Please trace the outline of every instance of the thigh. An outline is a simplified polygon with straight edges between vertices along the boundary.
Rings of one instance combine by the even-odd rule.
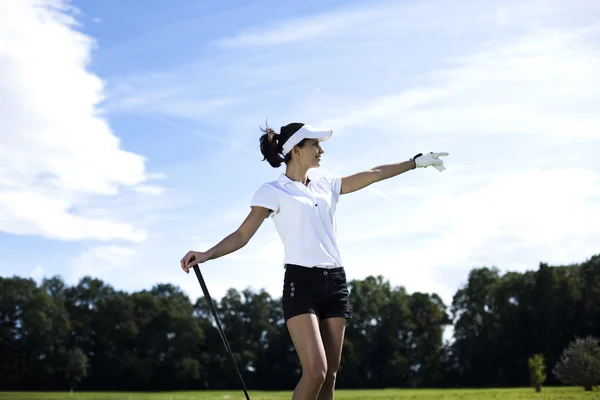
[[[327,367],[327,361],[325,349],[321,336],[319,324],[317,316],[311,313],[294,316],[285,322],[287,326],[293,343],[300,360],[303,370],[307,371],[316,372],[325,371]]]
[[[329,372],[337,372],[340,364],[345,333],[346,321],[346,317],[336,317],[325,319],[320,321],[320,331],[325,351]]]

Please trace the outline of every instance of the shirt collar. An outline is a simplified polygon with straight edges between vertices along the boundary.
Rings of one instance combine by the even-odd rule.
[[[290,179],[285,173],[281,173],[278,179],[277,178],[277,182],[281,183],[284,185],[300,183],[300,182]],[[308,180],[308,184],[310,184],[312,181],[309,176]]]

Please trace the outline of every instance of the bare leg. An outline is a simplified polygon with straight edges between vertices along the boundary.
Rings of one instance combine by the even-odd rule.
[[[340,365],[344,338],[346,322],[346,318],[328,318],[320,321],[321,333],[326,354],[327,364],[327,369],[326,378],[319,393],[318,400],[330,400],[334,399],[334,391],[337,372]]]
[[[289,319],[287,325],[293,343],[300,360],[302,368],[302,375],[300,380],[295,389],[292,400],[316,400],[327,373],[327,360],[325,351],[319,330],[319,325],[318,318],[313,314],[302,314]]]

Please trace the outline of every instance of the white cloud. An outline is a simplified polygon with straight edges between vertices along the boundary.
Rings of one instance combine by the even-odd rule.
[[[387,218],[373,219],[371,214],[351,215],[350,206],[344,208],[342,242],[345,258],[353,275],[362,277],[371,274],[382,274],[396,284],[405,285],[409,291],[437,291],[448,305],[458,285],[465,281],[470,268],[495,265],[504,270],[523,270],[535,268],[538,262],[547,260],[553,263],[583,262],[590,255],[597,253],[597,243],[600,235],[600,175],[595,171],[577,168],[558,170],[534,170],[503,174],[469,190],[457,192],[450,187],[451,183],[441,182],[434,186],[436,196],[419,196],[418,202],[411,204],[409,211],[387,207]]]
[[[72,211],[93,195],[116,196],[121,186],[135,187],[147,179],[143,157],[123,149],[97,106],[103,99],[103,82],[87,70],[93,40],[77,31],[77,23],[71,14],[78,12],[65,1],[30,1],[0,2],[0,108],[2,115],[2,125],[0,129],[0,230],[10,233],[40,235],[50,238],[67,239],[115,239],[142,240],[145,234],[128,223],[109,219],[90,218]],[[147,186],[142,186],[140,191],[148,191]]]
[[[271,24],[267,29],[261,28],[251,31],[241,33],[235,36],[222,38],[216,41],[215,45],[225,48],[239,48],[288,45],[309,40],[320,40],[326,37],[336,36],[338,32],[353,28],[385,16],[385,9],[379,9],[371,7],[361,7],[357,10],[338,11],[321,15],[293,19]]]
[[[45,268],[41,265],[39,264],[35,266],[35,268],[31,271],[30,276],[31,278],[38,282],[42,282],[40,281],[44,278]]]
[[[150,194],[155,195],[159,195],[163,193],[164,193],[165,189],[162,187],[154,185],[142,185],[138,186],[134,189],[136,192]]]
[[[435,214],[438,218],[444,215],[451,216],[452,232],[472,236],[474,240],[500,235],[517,237],[526,244],[539,244],[558,243],[567,236],[581,234],[583,229],[588,234],[600,234],[600,203],[596,201],[600,195],[600,176],[594,171],[577,168],[567,168],[559,170],[529,170],[495,179],[471,192],[456,196],[449,202],[442,200],[447,206],[438,207]]]
[[[359,102],[353,109],[340,111],[340,116],[329,118],[326,123],[339,129],[352,129],[357,126],[378,126],[390,135],[399,132],[444,135],[460,133],[484,135],[507,134],[517,135],[534,134],[543,137],[559,136],[573,138],[600,139],[600,117],[590,105],[595,103],[600,95],[600,78],[596,72],[600,69],[600,50],[593,44],[600,25],[574,31],[539,29],[506,44],[492,42],[484,49],[468,56],[446,60],[439,66],[420,75],[429,83]]]
[[[272,235],[257,243],[253,241],[252,246],[247,246],[250,248],[243,248],[236,252],[227,255],[223,257],[226,260],[247,262],[248,261],[258,261],[276,264],[281,264],[284,256],[283,246],[279,237],[280,236]],[[272,220],[267,220],[264,222],[272,224]]]
[[[59,194],[52,196],[43,195],[45,191],[32,187],[15,190],[6,189],[0,190],[0,211],[0,228],[10,233],[25,235],[39,235],[52,238],[58,238],[66,240],[74,240],[86,238],[92,238],[101,240],[122,239],[137,241],[143,240],[146,236],[145,232],[128,224],[104,219],[79,216],[69,211],[75,202],[68,201]]]
[[[496,24],[500,27],[504,26],[506,23],[507,19],[507,15],[508,13],[506,7],[502,7],[497,10],[495,15],[496,19]]]
[[[382,41],[395,39],[399,32],[410,31],[417,35],[425,33],[446,30],[454,33],[466,26],[477,28],[483,25],[497,24],[502,25],[506,24],[508,7],[513,6],[525,11],[531,7],[538,15],[541,8],[550,9],[557,6],[549,2],[532,1],[528,2],[491,0],[480,4],[467,0],[455,0],[453,1],[378,1],[349,5],[327,12],[302,16],[244,28],[241,32],[221,38],[212,43],[217,46],[229,50],[249,49],[253,50],[270,47],[289,48],[297,48],[308,43],[321,45],[340,44],[347,40],[359,46],[363,44],[376,45]],[[347,47],[338,47],[331,50],[353,50]],[[320,58],[316,55],[309,61],[320,62]]]
[[[338,138],[374,131],[397,143],[399,134],[405,137],[429,135],[516,135],[529,134],[598,139],[600,120],[592,105],[600,91],[600,80],[595,72],[600,68],[600,52],[595,44],[597,31],[591,2],[568,3],[553,1],[493,1],[474,4],[470,1],[432,2],[385,2],[356,6],[247,28],[216,42],[224,47],[215,49],[215,57],[179,66],[167,72],[142,72],[135,76],[115,78],[113,88],[126,87],[126,92],[113,89],[116,97],[109,102],[110,110],[130,111],[188,118],[221,127],[220,137],[229,142],[242,138],[242,148],[252,142],[246,132],[269,116],[287,121],[304,119],[334,127]],[[125,107],[130,98],[141,102],[143,107]]]
[[[77,281],[83,276],[88,275],[102,279],[104,277],[112,273],[116,275],[128,274],[133,273],[136,269],[135,261],[137,252],[135,248],[115,245],[107,245],[105,246],[93,246],[83,251],[72,259],[70,268],[66,280],[71,284]]]

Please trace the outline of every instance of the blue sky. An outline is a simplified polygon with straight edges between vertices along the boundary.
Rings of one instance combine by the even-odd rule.
[[[195,298],[202,294],[194,276],[182,273],[178,262],[188,250],[205,250],[236,229],[249,211],[250,198],[261,184],[283,173],[262,161],[257,142],[266,119],[274,129],[293,120],[334,129],[318,173],[348,174],[387,163],[403,161],[419,152],[447,151],[446,171],[416,170],[341,198],[338,213],[341,249],[349,279],[380,274],[411,291],[438,292],[447,304],[473,267],[496,265],[503,271],[535,269],[540,261],[556,264],[583,261],[599,251],[600,235],[600,74],[600,7],[592,1],[349,1],[257,2],[250,6],[237,2],[57,1],[0,1],[0,107],[3,121],[0,135],[0,275],[34,277],[60,275],[71,284],[90,274],[126,291],[146,289],[159,282],[173,282]],[[279,297],[283,277],[281,245],[271,221],[266,221],[249,245],[234,254],[204,265],[205,277],[214,298],[230,288],[265,289]]]

